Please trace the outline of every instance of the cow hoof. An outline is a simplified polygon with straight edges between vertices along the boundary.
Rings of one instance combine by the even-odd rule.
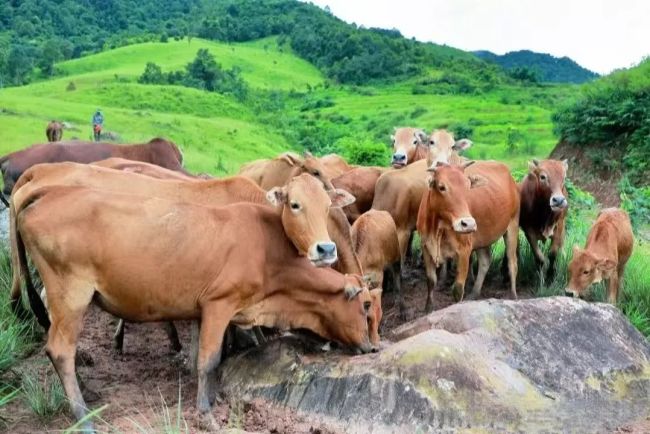
[[[219,425],[214,417],[211,413],[199,414],[199,429],[210,432],[216,432],[220,429]]]
[[[452,296],[455,302],[458,302],[463,301],[464,297],[464,290],[457,285],[454,285],[452,289]]]

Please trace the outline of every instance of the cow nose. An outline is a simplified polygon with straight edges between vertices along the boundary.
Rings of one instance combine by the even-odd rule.
[[[469,217],[465,217],[457,220],[454,224],[454,230],[461,233],[468,232],[472,232],[476,230],[476,222],[474,218]]]
[[[555,195],[551,197],[550,203],[551,207],[556,208],[564,208],[566,205],[566,198],[562,195]]]
[[[334,243],[330,242],[326,242],[322,243],[318,243],[317,246],[317,252],[320,257],[331,257],[336,255],[336,246]]]
[[[573,298],[575,296],[573,292],[571,291],[569,291],[565,290],[564,292],[565,296],[571,297]]]
[[[395,153],[392,158],[393,162],[394,163],[398,163],[402,164],[406,162],[406,155],[402,153]]]

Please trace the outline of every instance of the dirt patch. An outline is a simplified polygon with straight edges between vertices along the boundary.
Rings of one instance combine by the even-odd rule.
[[[95,400],[86,402],[92,408],[107,407],[101,414],[101,421],[96,422],[97,428],[103,431],[138,432],[170,432],[165,427],[176,426],[177,414],[180,407],[181,429],[186,422],[190,433],[200,433],[195,408],[197,382],[187,368],[187,348],[176,354],[170,347],[166,333],[160,324],[127,324],[124,343],[124,354],[118,355],[112,347],[112,336],[116,323],[115,318],[93,306],[87,314],[79,345],[79,353],[90,356],[92,360],[77,368],[77,372],[87,388],[98,395]],[[214,415],[223,428],[232,428],[255,432],[276,433],[342,433],[336,424],[307,417],[286,408],[277,407],[262,400],[249,401],[222,402],[215,405]],[[72,425],[75,420],[67,413],[46,422],[37,419],[24,401],[17,400],[0,410],[0,416],[8,421],[7,432],[19,434],[59,431]],[[423,266],[406,267],[403,290],[407,308],[407,321],[423,316],[426,297],[426,282]],[[394,295],[389,293],[383,296],[384,316],[382,327],[384,334],[404,323],[399,317]],[[509,293],[499,276],[488,276],[483,292],[483,298],[507,298]],[[15,372],[33,365],[47,365],[51,375],[53,371],[42,349],[15,368]],[[434,309],[439,310],[454,303],[449,291],[434,294]],[[190,322],[177,322],[180,340],[188,348],[190,339]],[[532,296],[526,288],[519,288],[520,298]],[[87,399],[92,394],[84,392]]]
[[[592,155],[598,155],[605,160],[621,161],[622,155],[617,155],[617,150],[595,145],[578,147],[561,141],[551,153],[550,158],[559,159],[569,159],[568,177],[571,181],[582,189],[592,194],[603,207],[618,207],[620,203],[620,196],[618,185],[621,179],[621,172],[617,170],[609,170],[597,167],[593,164]]]

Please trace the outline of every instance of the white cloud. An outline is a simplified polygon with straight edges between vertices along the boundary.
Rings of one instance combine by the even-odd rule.
[[[650,53],[650,0],[460,0],[311,0],[321,7],[329,6],[333,14],[346,21],[369,27],[396,28],[405,36],[455,47],[468,51],[486,49],[501,54],[510,51],[524,49],[549,53],[555,56],[568,56],[587,68],[600,73],[607,73],[616,68],[627,67],[638,62]]]

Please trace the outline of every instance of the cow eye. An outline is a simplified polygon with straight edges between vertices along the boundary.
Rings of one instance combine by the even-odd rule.
[[[296,202],[291,202],[290,206],[292,210],[296,210],[296,211],[300,209],[300,204]]]
[[[369,301],[365,301],[363,305],[365,311],[367,312],[369,311],[371,306],[371,302]]]
[[[320,177],[320,172],[317,170],[313,172],[313,175],[318,177],[319,175]]]
[[[590,273],[590,270],[583,270],[583,274],[587,275],[588,274]]]
[[[441,185],[438,187],[439,191],[444,193],[446,191],[446,187],[445,185]]]
[[[547,175],[543,174],[542,175],[541,173],[540,178],[542,181],[546,181],[547,179]]]
[[[430,140],[429,143],[430,145],[434,145],[434,140]]]

